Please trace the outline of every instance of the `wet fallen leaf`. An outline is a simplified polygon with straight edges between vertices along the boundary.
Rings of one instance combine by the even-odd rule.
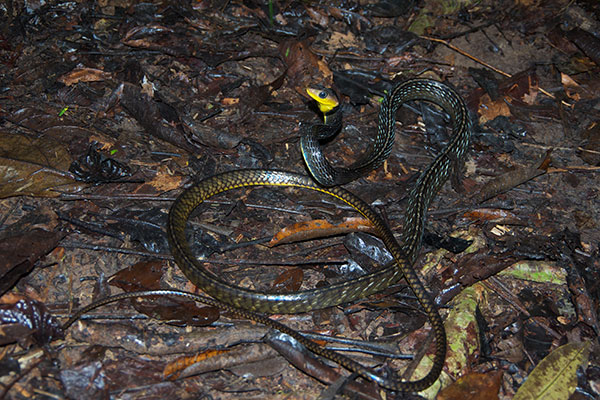
[[[344,274],[349,273],[349,276],[356,274],[360,275],[372,271],[393,261],[393,257],[386,247],[381,239],[369,234],[361,232],[356,232],[344,236],[343,242],[351,257],[356,263],[356,265],[350,265],[348,269]]]
[[[160,289],[160,280],[167,267],[167,263],[164,261],[154,261],[139,262],[135,264],[120,270],[109,278],[108,281],[111,285],[116,286],[126,291],[130,291],[151,290]]]
[[[305,94],[305,88],[310,85],[321,84],[327,87],[331,87],[333,80],[333,74],[326,64],[317,57],[311,50],[306,42],[288,41],[281,44],[280,50],[288,67],[288,80],[298,93]]]
[[[494,400],[498,399],[498,394],[502,381],[503,371],[497,371],[488,373],[471,373],[464,375],[452,384],[439,393],[436,399],[439,400]]]
[[[514,400],[559,400],[568,399],[574,392],[577,386],[577,376],[576,372],[579,367],[587,365],[590,347],[589,341],[582,343],[570,343],[557,348],[540,362],[529,375],[526,380],[514,396]]]
[[[5,293],[16,283],[18,279],[32,270],[36,261],[57,247],[59,241],[67,234],[59,231],[49,232],[42,229],[36,228],[0,239],[0,295]]]
[[[103,154],[96,149],[97,145],[93,143],[88,147],[88,151],[77,160],[72,163],[69,169],[79,180],[89,183],[96,183],[113,182],[121,180],[132,175],[131,168],[127,165]]]
[[[272,289],[276,292],[280,292],[282,293],[289,292],[289,293],[298,291],[300,288],[303,280],[304,274],[302,268],[295,268],[287,270],[278,276],[273,282]]]
[[[67,150],[62,144],[45,137],[33,138],[4,132],[0,132],[0,198],[15,196],[31,196],[56,197],[62,192],[69,192],[82,189],[85,185],[76,181],[68,171],[72,160]]]
[[[332,368],[318,359],[303,346],[294,339],[285,334],[272,330],[266,337],[266,342],[297,368],[325,383],[329,384],[333,384],[342,376]],[[344,387],[344,391],[348,394],[370,399],[381,399],[372,383],[361,383],[354,381],[349,381]]]
[[[170,298],[166,296],[154,296],[142,298],[133,299],[132,304],[135,309],[151,317],[167,321],[174,325],[185,325],[202,326],[210,324],[219,319],[220,314],[218,309],[214,307],[198,307],[195,302],[187,301],[177,298]],[[126,291],[158,290],[164,288],[161,284],[161,279],[167,268],[166,261],[156,261],[139,262],[118,272],[112,276],[108,280],[111,285],[119,287]]]
[[[0,298],[0,344],[4,345],[10,343],[18,342],[22,345],[26,345],[28,339],[32,339],[38,345],[43,345],[51,342],[52,340],[63,337],[63,332],[60,324],[47,310],[43,303],[20,295],[8,294]]]

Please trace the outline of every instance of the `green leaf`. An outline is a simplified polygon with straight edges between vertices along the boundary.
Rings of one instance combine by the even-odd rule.
[[[533,261],[529,260],[515,263],[510,267],[498,274],[500,276],[508,276],[519,279],[543,283],[550,283],[560,285],[566,285],[566,271],[555,263],[544,261]]]
[[[590,344],[588,341],[583,343],[570,343],[557,348],[540,362],[529,375],[527,379],[517,392],[513,400],[531,400],[535,399],[554,400],[559,400],[568,399],[574,392],[577,386],[577,382],[576,371],[579,366],[585,366],[588,360]]]

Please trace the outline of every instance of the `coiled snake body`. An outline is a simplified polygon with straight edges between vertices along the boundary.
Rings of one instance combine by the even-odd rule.
[[[420,380],[405,382],[394,379],[385,379],[345,357],[321,348],[307,339],[298,339],[312,350],[389,389],[401,391],[417,391],[428,387],[438,378],[445,360],[446,338],[443,322],[434,304],[411,266],[419,251],[426,211],[433,198],[448,177],[453,164],[462,158],[468,146],[470,134],[470,124],[466,107],[462,99],[453,89],[437,81],[425,79],[413,79],[397,85],[384,99],[379,115],[378,134],[370,151],[356,163],[346,168],[334,168],[327,161],[318,147],[318,141],[323,138],[323,126],[316,125],[302,141],[302,151],[310,172],[319,183],[307,177],[293,173],[269,170],[241,170],[228,172],[205,179],[184,191],[173,204],[168,219],[168,234],[171,251],[179,267],[192,283],[220,301],[233,306],[237,314],[264,322],[264,318],[254,312],[275,313],[296,313],[333,306],[359,299],[381,290],[396,282],[404,276],[430,319],[436,342],[436,350],[431,371]],[[193,255],[185,236],[185,227],[192,211],[205,200],[215,195],[232,189],[252,186],[298,187],[323,193],[345,202],[369,220],[395,260],[395,264],[352,280],[334,284],[328,287],[283,294],[263,293],[234,286],[207,270]],[[390,154],[394,141],[395,112],[402,103],[413,100],[423,100],[435,103],[451,116],[454,135],[448,144],[420,176],[411,192],[405,217],[403,246],[399,245],[385,222],[367,203],[343,188],[326,186],[343,184],[380,166]]]

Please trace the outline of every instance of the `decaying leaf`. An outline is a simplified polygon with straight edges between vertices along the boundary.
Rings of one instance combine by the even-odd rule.
[[[43,256],[47,254],[55,248],[60,240],[67,234],[63,232],[50,232],[37,228],[31,230],[27,230],[14,235],[7,236],[0,239],[0,294],[4,294],[7,291],[15,284],[20,277],[26,274],[33,269],[35,262]]]
[[[77,160],[72,163],[69,169],[79,180],[89,183],[96,183],[115,182],[132,175],[131,168],[126,164],[118,161],[112,157],[108,157],[98,151],[94,142],[88,147],[88,151]]]
[[[524,71],[504,80],[500,82],[498,87],[499,95],[497,99],[493,99],[481,89],[474,91],[469,103],[473,104],[474,99],[478,99],[476,107],[480,116],[479,121],[482,124],[499,116],[504,116],[508,117],[512,115],[511,105],[516,104],[528,105],[533,103],[539,89],[537,76],[532,71]]]
[[[290,292],[295,292],[299,290],[301,286],[303,279],[304,274],[302,268],[294,268],[285,271],[276,278],[273,283],[273,290],[277,292],[283,292],[281,293]]]
[[[285,62],[288,67],[288,78],[298,93],[302,93],[304,95],[306,87],[318,83],[328,87],[332,85],[333,74],[326,64],[317,57],[311,50],[306,42],[288,41],[281,44],[280,49]]]
[[[0,132],[0,199],[15,196],[31,196],[56,197],[62,192],[68,192],[83,188],[83,184],[76,182],[68,171],[72,160],[67,150],[62,144],[47,138],[33,138],[4,132]]]
[[[479,350],[479,332],[475,314],[478,303],[480,300],[476,286],[481,284],[477,284],[462,291],[452,302],[452,309],[445,322],[448,341],[448,353],[446,359],[446,366],[445,371],[432,386],[422,392],[428,397],[433,398],[439,389],[450,382],[450,376],[453,375],[457,376],[468,371],[478,354]],[[431,357],[427,356],[421,362],[415,370],[415,375],[422,376],[426,374],[431,367],[432,361]]]
[[[516,214],[511,211],[502,209],[480,208],[476,209],[470,210],[463,214],[463,217],[467,218],[471,220],[488,221],[494,221],[498,223],[509,224],[515,224],[521,222],[519,218]]]
[[[181,357],[168,364],[164,369],[163,374],[166,379],[173,380],[183,378],[211,371],[230,369],[235,370],[242,369],[250,363],[272,362],[279,358],[274,350],[268,346],[261,343],[261,344],[238,345],[225,349],[213,349],[201,352],[195,355]],[[260,376],[268,376],[269,372],[278,371],[271,369],[270,371],[265,368],[262,372],[268,374]]]
[[[187,301],[180,298],[171,298],[164,296],[153,296],[132,300],[132,304],[137,311],[158,319],[165,320],[174,325],[187,325],[202,326],[207,325],[219,319],[220,314],[218,309],[214,307],[198,307],[195,302]],[[166,269],[166,261],[156,261],[139,262],[118,272],[109,278],[109,283],[126,291],[151,290],[156,290],[165,288],[161,285],[161,279]]]
[[[63,332],[60,324],[47,310],[44,304],[35,300],[20,295],[8,294],[0,298],[0,344],[5,344],[19,342],[23,345],[31,338],[37,345],[43,345],[49,343],[54,339],[63,337]]]
[[[182,186],[184,179],[183,175],[175,175],[169,171],[168,167],[164,165],[160,165],[157,169],[156,174],[150,181],[146,182],[139,187],[134,191],[137,192],[144,193],[144,189],[148,186],[153,188],[159,192],[165,192],[179,188]]]
[[[206,350],[208,351],[201,352],[193,356],[188,356],[180,357],[173,361],[168,364],[163,371],[163,375],[170,380],[174,380],[178,378],[181,372],[190,366],[197,363],[220,355],[229,352],[229,350]]]
[[[461,377],[455,382],[440,392],[436,398],[438,400],[494,400],[498,399],[498,394],[502,381],[503,371],[496,371],[488,373],[470,373]]]
[[[332,368],[318,359],[303,346],[299,344],[296,340],[285,334],[272,330],[265,338],[266,342],[297,368],[303,371],[319,380],[328,384],[335,384],[340,378],[340,374]],[[371,399],[380,399],[373,385],[355,381],[349,381],[344,387],[344,391],[351,395],[355,395],[360,398]]]
[[[95,398],[101,398],[107,396],[107,385],[105,373],[102,369],[104,365],[99,361],[86,364],[82,364],[70,369],[64,369],[60,371],[59,377],[65,388],[67,394],[72,398],[90,399]],[[82,397],[82,393],[86,394]]]
[[[515,395],[513,400],[559,400],[568,399],[574,392],[577,386],[577,379],[576,372],[578,367],[587,365],[590,348],[590,342],[582,343],[570,343],[557,348],[540,362],[529,375],[527,379],[519,389]]]
[[[530,165],[519,167],[514,170],[499,176],[486,183],[474,196],[474,201],[478,203],[489,199],[507,191],[530,180],[546,173],[551,163],[551,157],[552,150],[548,150],[544,155]]]
[[[482,283],[478,283],[466,289],[453,299],[451,310],[445,322],[448,339],[450,344],[446,362],[449,371],[455,374],[460,374],[469,369],[477,356],[479,352],[479,331],[476,319],[476,309],[480,300],[477,287]]]
[[[326,220],[321,219],[304,222],[300,222],[284,228],[277,233],[267,245],[269,247],[273,247],[285,243],[289,243],[313,239],[360,231],[363,232],[372,232],[373,229],[369,221],[358,217],[345,218],[340,224],[332,224]]]
[[[79,82],[95,82],[100,81],[109,80],[113,78],[112,74],[98,69],[90,68],[77,68],[59,78],[58,81],[63,83],[68,86],[70,86]]]
[[[549,283],[557,285],[566,285],[566,271],[554,263],[543,261],[537,261],[529,260],[527,261],[522,261],[514,264],[505,270],[499,273],[500,276],[508,276],[519,279],[543,283]]]
[[[581,159],[588,164],[593,165],[600,165],[600,124],[598,121],[594,121],[586,128],[582,134],[582,138],[583,140],[578,150],[578,154]]]

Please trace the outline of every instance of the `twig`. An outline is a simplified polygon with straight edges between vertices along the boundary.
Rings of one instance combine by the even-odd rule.
[[[255,265],[278,266],[316,265],[317,264],[343,264],[347,262],[346,260],[333,260],[323,259],[301,260],[262,261],[248,260],[238,260],[226,259],[220,260],[204,259],[199,261],[204,263],[215,264],[238,265]],[[69,243],[62,243],[61,246],[67,248],[74,248],[87,249],[97,251],[104,251],[125,254],[142,256],[168,260],[173,260],[172,255],[141,251],[97,245],[93,245],[77,242],[71,242]]]
[[[146,201],[158,201],[162,202],[167,201],[175,201],[176,197],[162,197],[142,195],[104,195],[82,194],[67,194],[65,193],[58,197],[62,200],[105,200],[109,201],[120,200],[130,200],[137,201],[141,200]],[[298,211],[279,207],[269,206],[257,204],[252,204],[244,203],[245,206],[249,208],[262,209],[277,211],[301,215],[305,215],[305,212]],[[234,203],[230,201],[209,200],[205,200],[204,203],[209,204],[231,205]]]
[[[497,68],[475,57],[463,50],[453,45],[447,41],[442,39],[431,37],[425,36],[421,36],[421,38],[435,42],[443,44],[449,48],[481,65],[492,70],[497,73],[509,78],[513,76],[512,75]],[[537,89],[542,93],[554,100],[558,101],[555,96],[543,88]],[[572,105],[562,100],[560,102],[564,105],[568,107],[572,107]]]
[[[501,70],[475,57],[463,50],[453,45],[445,40],[432,37],[425,36],[421,36],[423,39],[443,44],[451,49],[464,56],[502,75],[509,78],[513,76],[512,75]],[[550,97],[554,98],[551,94]]]

